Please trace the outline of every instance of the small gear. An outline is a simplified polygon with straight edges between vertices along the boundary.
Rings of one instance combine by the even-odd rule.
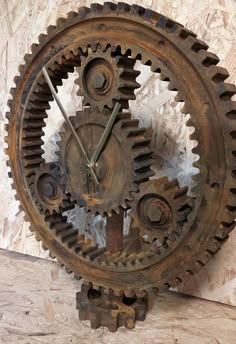
[[[63,190],[63,186],[61,184],[61,179],[60,168],[58,164],[54,163],[42,163],[40,167],[35,170],[35,174],[31,178],[30,188],[33,196],[35,198],[35,202],[39,209],[44,213],[48,211],[52,215],[54,211],[58,213],[60,207],[65,208],[68,202],[69,196],[70,195],[66,195]]]
[[[144,241],[151,243],[156,242],[157,245],[163,246],[167,240],[176,240],[179,235],[182,231],[183,227],[187,220],[192,208],[192,204],[193,200],[187,196],[188,187],[180,188],[177,180],[169,181],[167,177],[162,177],[162,178],[151,180],[144,183],[140,186],[140,191],[134,197],[134,201],[130,203],[131,207],[130,218],[131,216],[131,228],[139,228],[140,234],[144,239]]]
[[[75,143],[71,132],[65,123],[64,127],[64,131],[60,132],[61,140],[58,144],[59,148],[58,154],[62,165],[62,176],[63,184],[66,185],[66,192],[71,194],[71,199],[76,201],[79,206],[83,206],[93,214],[110,215],[114,212],[119,214],[120,208],[127,209],[127,200],[132,200],[131,192],[137,192],[139,184],[148,180],[153,173],[150,167],[153,162],[152,157],[152,153],[149,146],[151,139],[145,137],[145,128],[138,128],[139,121],[135,119],[131,119],[131,113],[118,113],[116,122],[113,127],[110,137],[95,165],[95,173],[100,184],[96,187],[89,178],[86,162],[79,148]],[[76,116],[70,118],[72,125],[86,148],[90,159],[106,127],[110,110],[101,112],[86,107],[83,111],[79,111]]]
[[[108,327],[109,331],[113,332],[117,331],[118,327],[124,326],[129,329],[134,328],[136,320],[143,321],[145,320],[148,306],[148,300],[147,295],[142,297],[138,297],[135,295],[132,297],[127,297],[123,295],[118,296],[113,293],[115,292],[105,293],[104,288],[94,289],[91,284],[82,284],[81,291],[76,294],[76,307],[79,311],[79,316],[80,320],[91,320],[91,328],[95,329],[103,326]]]
[[[110,109],[114,107],[115,101],[117,101],[121,104],[122,108],[129,108],[128,101],[135,99],[134,90],[140,87],[140,84],[136,82],[136,77],[141,73],[134,69],[135,60],[125,55],[121,55],[119,49],[114,50],[110,47],[107,47],[104,51],[99,44],[95,52],[89,46],[87,50],[87,56],[81,56],[81,65],[78,69],[79,73],[79,78],[76,80],[80,87],[79,95],[82,95],[84,98],[83,102],[85,106],[89,105],[94,108],[98,108],[101,110],[106,107],[110,108]]]

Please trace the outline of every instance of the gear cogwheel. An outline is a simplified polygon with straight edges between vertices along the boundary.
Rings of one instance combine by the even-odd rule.
[[[135,100],[134,90],[140,87],[140,84],[136,82],[136,78],[140,73],[140,71],[134,70],[134,65],[136,60],[120,53],[120,49],[117,48],[113,49],[108,46],[104,51],[99,44],[94,52],[89,46],[86,53],[81,58],[81,66],[78,67],[79,77],[76,82],[80,85],[79,95],[84,97],[83,102],[85,106],[89,105],[94,108],[101,110],[106,107],[113,109],[116,100],[120,102],[122,108],[128,109],[129,105],[128,100]]]
[[[145,241],[151,243],[155,242],[159,247],[165,245],[165,241],[175,241],[180,235],[191,211],[193,207],[193,199],[187,196],[188,187],[180,188],[177,180],[169,181],[167,177],[157,179],[148,181],[140,185],[140,191],[134,197],[134,201],[130,203],[131,209],[130,213],[132,228],[138,228],[142,237],[143,237]]]
[[[82,283],[81,291],[76,294],[76,307],[79,311],[79,316],[80,320],[91,320],[91,328],[95,329],[103,326],[108,327],[109,331],[113,332],[117,331],[118,327],[124,326],[129,329],[134,328],[136,320],[143,321],[145,320],[148,306],[148,300],[147,295],[140,297],[133,295],[133,297],[127,297],[123,295],[116,296],[114,292],[106,293],[103,288],[96,289],[92,287],[92,283],[88,283],[88,285]]]
[[[42,211],[44,213],[49,212],[49,214],[53,214],[54,211],[59,213],[59,208],[65,208],[67,205],[70,196],[65,194],[61,182],[61,175],[60,166],[55,163],[42,163],[39,168],[35,169],[35,174],[31,178],[30,188],[35,202],[41,212]]]
[[[8,162],[13,180],[12,185],[16,190],[18,198],[36,236],[66,268],[98,286],[123,291],[131,290],[137,294],[141,291],[156,292],[164,288],[175,287],[196,273],[212,259],[227,239],[231,230],[235,227],[236,195],[236,170],[235,166],[236,126],[236,107],[231,98],[235,93],[235,86],[224,81],[229,77],[228,71],[218,65],[220,59],[208,50],[207,44],[198,39],[194,33],[163,15],[136,5],[105,2],[103,6],[95,3],[90,8],[84,7],[57,20],[56,26],[49,26],[46,34],[40,35],[38,43],[31,46],[31,53],[26,55],[24,65],[19,66],[19,75],[14,79],[15,85],[10,92],[9,111],[6,115],[8,122],[6,126],[7,135],[5,139],[7,146]],[[187,114],[189,119],[185,124],[194,128],[189,139],[197,141],[191,152],[199,156],[199,160],[194,162],[194,166],[198,171],[193,180],[195,187],[191,190],[195,197],[193,211],[189,217],[180,240],[173,241],[170,250],[164,245],[165,255],[153,252],[150,260],[141,247],[141,252],[127,259],[120,252],[109,255],[105,246],[104,256],[110,260],[111,264],[99,265],[97,261],[105,262],[99,252],[89,248],[84,249],[83,244],[78,242],[78,232],[61,213],[42,216],[35,205],[35,199],[30,191],[33,176],[44,161],[43,127],[48,125],[45,120],[48,116],[47,111],[53,98],[52,93],[43,73],[42,68],[47,72],[55,89],[62,85],[64,80],[81,65],[81,57],[87,55],[88,45],[95,53],[99,43],[104,53],[108,46],[120,49],[119,55],[138,60],[142,66],[149,66],[154,78],[160,76],[161,80],[168,81],[168,90],[177,92],[176,98],[183,106],[179,116]],[[140,156],[135,162],[140,168],[135,175],[145,175],[147,161]],[[126,149],[124,155],[128,162],[134,156]],[[126,145],[135,138],[126,136],[124,140]],[[136,147],[137,156],[142,150],[142,145]],[[130,189],[122,197],[120,204],[124,201]],[[154,137],[158,136],[158,129],[155,125]],[[143,247],[152,246],[142,241]],[[126,174],[127,166],[121,165]],[[121,257],[122,263],[122,272],[119,263]],[[118,133],[123,135],[123,128]],[[153,255],[160,257],[154,260]],[[180,244],[183,236],[184,244]]]
[[[139,184],[148,180],[153,174],[150,167],[153,163],[152,154],[149,144],[152,139],[145,137],[146,129],[138,127],[139,121],[135,119],[131,119],[131,113],[120,112],[114,125],[109,139],[95,165],[95,172],[99,182],[98,186],[94,185],[89,177],[85,160],[79,148],[75,145],[73,135],[65,123],[63,130],[60,134],[62,140],[58,142],[59,149],[58,153],[60,161],[62,165],[62,180],[64,185],[66,185],[66,191],[77,204],[84,207],[93,214],[107,215],[111,216],[112,212],[119,213],[121,209],[128,209],[127,201],[132,199],[131,192],[137,192]],[[81,139],[87,150],[87,155],[91,158],[105,129],[110,113],[109,109],[102,112],[85,107],[84,111],[78,111],[75,117],[69,117],[76,132]]]

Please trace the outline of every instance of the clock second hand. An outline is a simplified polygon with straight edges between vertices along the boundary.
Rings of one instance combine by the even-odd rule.
[[[92,167],[94,166],[97,161],[100,154],[106,142],[110,132],[116,119],[116,118],[122,104],[116,103],[111,115],[109,119],[105,129],[103,133],[96,149],[91,159],[90,163]]]
[[[54,98],[55,99],[60,110],[63,116],[73,135],[76,141],[79,146],[82,153],[84,157],[86,162],[86,166],[89,168],[89,172],[93,180],[96,185],[99,185],[96,175],[93,169],[94,163],[93,163],[89,160],[81,141],[74,128],[69,118],[66,113],[62,104],[59,98],[58,97],[50,78],[44,66],[42,70],[42,71]]]

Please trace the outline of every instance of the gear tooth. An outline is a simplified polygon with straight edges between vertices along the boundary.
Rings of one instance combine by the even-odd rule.
[[[122,209],[127,209],[128,206],[126,202],[123,202],[121,205]],[[127,201],[132,201],[132,199],[128,199],[132,197],[128,196],[127,197]]]
[[[47,251],[48,249],[48,248],[43,242],[41,245],[43,249],[43,250]]]
[[[32,56],[31,54],[25,54],[24,56],[24,60],[26,64],[29,64],[31,60]]]
[[[67,20],[70,20],[68,21],[72,20],[78,16],[78,12],[72,11],[71,11],[66,14]]]
[[[236,86],[234,84],[226,83],[225,81],[223,89],[221,84],[218,88],[218,90],[220,98],[224,101],[230,101],[233,95],[234,96],[236,93]]]
[[[131,8],[132,7],[128,4],[123,2],[119,2],[117,5],[117,10],[121,12],[129,12]]]
[[[51,35],[54,31],[56,28],[57,27],[53,25],[49,25],[46,29],[48,35]]]
[[[73,271],[71,270],[72,269],[67,266],[65,266],[65,270],[68,274],[72,274]]]
[[[25,67],[26,66],[22,64],[18,66],[18,70],[20,74],[23,74]]]
[[[13,103],[13,99],[8,99],[7,104],[7,105],[11,110]]]
[[[178,102],[184,102],[184,95],[182,95],[178,90],[178,92],[175,97],[175,101]],[[168,89],[170,89],[169,87]]]
[[[161,73],[161,71],[160,66],[158,62],[153,62],[150,68],[151,70],[151,72],[157,73]]]
[[[107,10],[110,11],[115,11],[117,8],[117,4],[116,4],[112,2],[105,1],[104,4],[104,10],[107,11]]]
[[[41,44],[45,41],[48,36],[45,34],[40,34],[38,38],[38,42]]]
[[[173,91],[177,92],[177,89],[174,82],[170,81],[167,87],[169,91]]]
[[[196,131],[195,131],[189,135],[190,140],[196,140],[197,142],[198,138],[198,135]]]
[[[178,188],[174,193],[174,199],[176,199],[180,197],[181,197],[182,200],[183,198],[183,196],[187,194],[188,190],[188,187],[187,186],[185,187],[180,188],[179,186],[179,182],[178,184]],[[186,199],[184,199],[184,203],[186,203]]]
[[[192,165],[194,167],[199,169],[200,171],[201,165],[200,159],[195,161],[194,161]]]
[[[34,54],[38,48],[39,44],[35,43],[33,43],[30,47],[31,52],[32,50],[32,54]]]
[[[143,53],[141,57],[141,62],[142,64],[147,66],[151,66],[151,61],[149,57],[149,56],[144,53]]]
[[[7,145],[9,142],[9,137],[8,136],[4,136],[4,141]],[[5,128],[5,130],[6,130],[6,129]]]
[[[7,154],[9,156],[10,151],[9,148],[4,148],[4,152],[6,156]]]
[[[219,59],[218,56],[213,53],[212,53],[208,51],[202,50],[198,52],[198,56],[201,61],[202,64],[207,67],[213,65],[217,65],[219,63]]]
[[[102,5],[97,3],[93,3],[93,5],[92,3],[90,7],[91,9],[91,10],[95,12],[99,12],[103,10],[103,6]]]
[[[35,238],[39,243],[41,240],[41,238],[39,234],[35,232]]]
[[[169,76],[164,72],[161,72],[160,75],[160,80],[163,81],[170,82]]]
[[[90,45],[92,51],[95,52],[97,51],[98,45],[98,44],[94,42],[93,41]]]
[[[57,27],[62,26],[66,23],[67,19],[65,18],[61,18],[63,17],[59,18],[56,20],[56,25]]]
[[[195,185],[197,186],[193,186],[191,189],[192,194],[196,197],[200,194],[200,189],[199,185]]]
[[[201,50],[208,50],[209,47],[207,43],[199,39],[193,38],[193,36],[190,42],[191,46],[191,50],[192,50],[197,53],[198,52]],[[189,37],[191,37],[190,35]]]
[[[145,8],[141,6],[134,4],[132,4],[130,10],[131,14],[139,16],[143,16],[145,13]]]
[[[224,82],[229,76],[227,69],[219,66],[210,66],[209,74],[211,75],[211,80],[217,84]]]
[[[137,82],[135,80],[129,79],[131,80],[127,79],[123,79],[121,74],[120,79],[121,77],[120,83],[120,87],[122,90],[122,87],[130,89],[133,91],[133,90],[141,87],[141,85]]]
[[[178,190],[179,186],[178,180],[176,179],[169,181],[164,185],[164,190],[167,192],[171,192],[171,193],[177,190]]]
[[[200,154],[198,145],[193,148],[192,149],[192,153],[199,155]]]
[[[186,122],[186,126],[191,127],[195,127],[195,124],[191,116]]]
[[[12,98],[14,98],[16,89],[14,88],[16,87],[13,87],[11,88],[9,93],[11,94]],[[14,78],[14,83],[16,84],[19,82],[15,81],[15,80],[19,80],[19,76],[17,76]]]
[[[10,112],[6,112],[5,116],[7,120],[10,120],[11,116],[11,113]]]

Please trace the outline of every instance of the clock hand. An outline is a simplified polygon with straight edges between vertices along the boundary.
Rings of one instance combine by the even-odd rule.
[[[98,159],[99,156],[105,144],[109,134],[111,130],[116,118],[118,113],[121,106],[121,104],[117,103],[116,103],[111,115],[109,119],[105,129],[103,133],[96,149],[92,157],[90,162],[93,167],[94,165]]]
[[[54,98],[56,101],[59,108],[61,112],[77,143],[84,157],[86,162],[86,166],[89,168],[89,172],[93,180],[96,185],[99,185],[97,178],[93,169],[93,165],[88,158],[88,157],[82,143],[73,126],[69,118],[66,113],[64,108],[59,98],[58,97],[50,78],[44,66],[42,70],[42,71]]]

